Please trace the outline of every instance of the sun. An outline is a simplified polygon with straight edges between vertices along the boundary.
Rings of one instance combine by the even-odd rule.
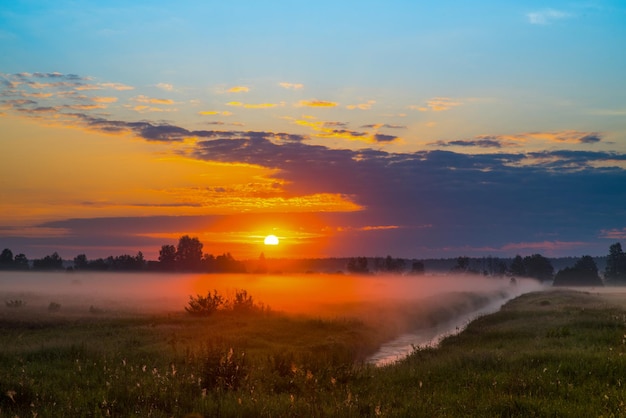
[[[279,239],[274,235],[269,235],[265,237],[264,242],[265,245],[278,245],[279,243]]]

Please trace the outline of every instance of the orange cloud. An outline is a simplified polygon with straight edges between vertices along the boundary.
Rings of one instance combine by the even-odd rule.
[[[114,89],[119,91],[132,90],[134,89],[134,87],[126,85],[119,83],[100,83],[98,85],[104,88]],[[79,89],[83,89],[81,88],[76,88]]]
[[[154,104],[169,105],[175,104],[174,100],[169,99],[151,98],[144,95],[135,96],[132,100],[142,103]]]
[[[198,114],[200,115],[207,116],[216,115],[227,116],[231,116],[232,114],[232,112],[226,111],[199,111]]]
[[[114,97],[96,97],[92,98],[92,100],[97,103],[113,103],[118,101],[118,98]]]
[[[249,109],[258,109],[271,108],[280,106],[284,106],[284,102],[278,103],[280,104],[271,103],[249,104],[244,103],[236,101],[232,101],[225,104],[229,106],[248,108]]]
[[[376,133],[370,133],[354,131],[346,129],[337,129],[347,125],[343,123],[318,121],[297,120],[293,122],[298,125],[308,127],[317,132],[318,132],[317,137],[324,138],[337,138],[361,141],[369,143],[373,143],[392,142],[398,140],[399,138],[395,136]]]
[[[100,109],[104,109],[108,106],[101,104],[77,104],[73,105],[68,105],[62,106],[69,109],[78,110],[89,110]]]
[[[301,100],[298,104],[297,106],[302,107],[334,107],[338,106],[338,103],[334,102],[326,101],[314,100],[316,99],[312,100]]]
[[[172,108],[166,109],[160,108],[144,105],[137,105],[132,108],[132,109],[136,111],[141,113],[150,112],[174,112],[178,110],[179,109]]]
[[[363,110],[368,110],[377,102],[374,100],[370,100],[365,103],[353,105],[347,105],[346,108],[350,110],[358,109]]]
[[[233,93],[247,92],[250,90],[249,87],[245,86],[235,86],[228,89],[228,92]]]
[[[462,105],[463,103],[454,99],[445,97],[436,97],[427,101],[426,106],[422,106],[414,105],[409,106],[410,109],[424,112],[429,111],[444,111],[449,110],[454,107]]]

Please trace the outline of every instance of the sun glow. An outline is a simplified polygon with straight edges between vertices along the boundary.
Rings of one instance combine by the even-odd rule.
[[[278,245],[279,243],[279,239],[274,235],[269,235],[265,237],[264,242],[265,245]]]

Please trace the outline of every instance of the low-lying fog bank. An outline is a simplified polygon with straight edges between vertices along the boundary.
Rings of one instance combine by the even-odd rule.
[[[464,325],[478,314],[496,310],[505,302],[523,293],[541,289],[541,285],[533,280],[519,280],[513,284],[507,279],[456,275],[434,276],[398,276],[392,275],[370,276],[336,275],[229,275],[144,273],[46,273],[0,272],[0,318],[11,319],[27,313],[44,319],[52,316],[106,314],[165,314],[175,312],[183,313],[190,296],[205,295],[213,289],[231,300],[237,290],[246,290],[256,302],[276,311],[325,318],[353,318],[363,321],[379,333],[383,340],[390,341],[371,360],[379,365],[409,354],[413,345],[428,344]]]

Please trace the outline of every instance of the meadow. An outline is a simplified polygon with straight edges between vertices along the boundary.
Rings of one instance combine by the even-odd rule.
[[[500,311],[472,321],[464,331],[443,340],[438,347],[416,347],[405,360],[380,368],[366,361],[384,343],[415,323],[389,327],[390,322],[373,320],[380,306],[362,305],[346,316],[280,312],[265,308],[244,310],[225,309],[205,317],[189,315],[183,308],[163,313],[139,313],[121,310],[47,305],[26,300],[33,295],[21,294],[26,303],[0,306],[0,416],[77,417],[109,416],[166,417],[399,416],[477,416],[625,416],[624,385],[626,378],[626,314],[623,295],[565,290],[529,292],[509,301]],[[449,310],[431,309],[428,315],[445,316]],[[399,310],[421,309],[408,303]],[[448,302],[458,301],[461,294],[453,294]],[[394,316],[379,309],[381,316]],[[20,300],[9,294],[9,302]]]

